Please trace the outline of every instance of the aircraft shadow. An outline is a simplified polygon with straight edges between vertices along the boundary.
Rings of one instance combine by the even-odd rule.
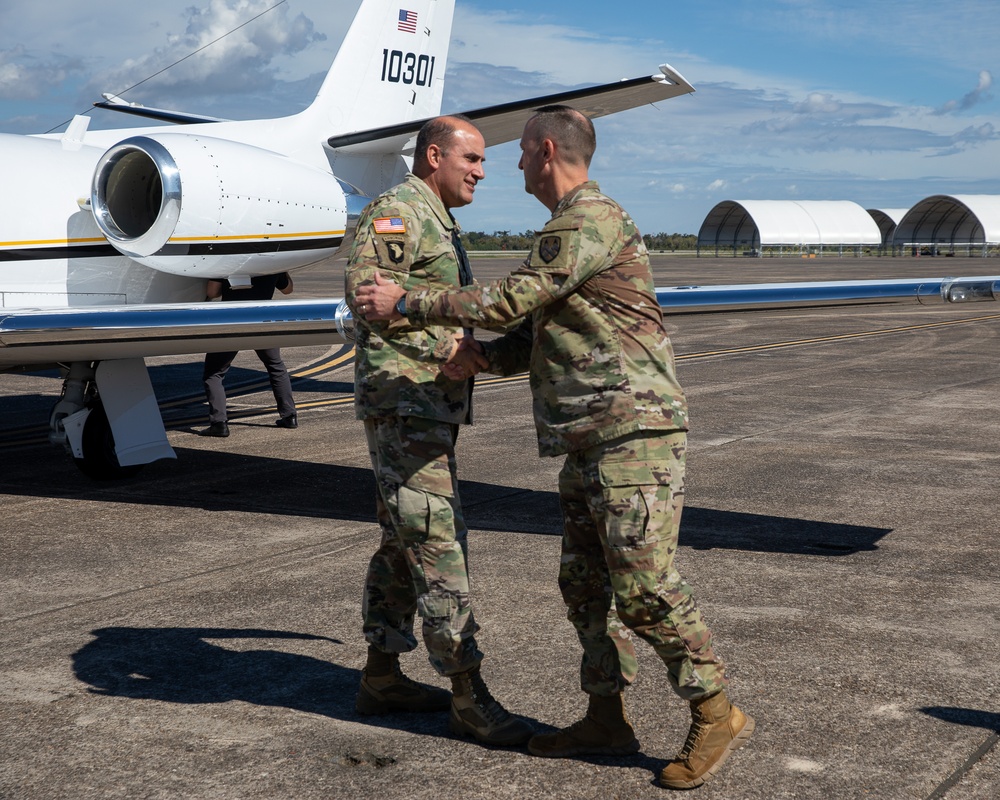
[[[694,506],[684,509],[679,545],[700,549],[724,549],[836,556],[877,549],[877,542],[892,529],[698,508]],[[374,522],[374,480],[370,470],[337,465],[305,464],[307,471],[296,475],[295,479],[271,485],[268,509],[273,513],[303,513],[309,515]],[[562,518],[557,492],[532,490],[460,479],[460,494],[467,524],[471,529],[562,536]],[[330,497],[329,486],[337,486],[336,503],[315,508],[315,497]],[[197,456],[226,457],[230,454],[190,451],[178,455],[186,463]],[[262,463],[260,474],[282,474],[275,467]],[[216,474],[227,474],[221,463]]]
[[[920,708],[920,712],[949,723],[973,727],[977,727],[1000,734],[1000,713],[971,709],[952,707],[933,706]]]
[[[94,483],[68,466],[65,480],[52,480],[48,473],[51,463],[45,458],[45,480],[29,467],[0,475],[0,494],[98,500],[120,503],[152,504],[194,509],[256,511],[270,514],[374,522],[374,482],[371,469],[238,454],[224,451],[176,448],[183,471],[172,461],[156,462],[130,480],[106,484]],[[873,549],[892,529],[710,509],[693,506],[685,508],[679,544],[697,549],[725,549],[825,556],[844,556]],[[470,529],[556,536],[562,534],[562,520],[557,493],[465,480],[459,484],[466,521]],[[268,476],[266,491],[244,477],[249,474]],[[233,475],[232,481],[220,480],[218,476]]]

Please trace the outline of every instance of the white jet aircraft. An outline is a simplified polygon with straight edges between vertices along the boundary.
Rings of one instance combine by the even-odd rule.
[[[416,134],[424,121],[440,113],[455,0],[364,0],[314,102],[300,114],[277,119],[232,121],[135,106],[113,95],[95,105],[181,126],[88,131],[89,118],[77,115],[63,134],[24,136],[0,134],[0,170],[7,190],[0,195],[0,372],[60,367],[64,392],[50,415],[50,440],[65,446],[84,472],[96,478],[122,477],[155,460],[173,457],[143,358],[155,356],[333,343],[351,338],[349,313],[340,299],[283,301],[279,303],[203,303],[209,277],[249,284],[250,278],[314,265],[348,248],[359,214],[368,200],[400,181],[411,165]],[[869,302],[915,302],[991,299],[1000,295],[1000,276],[980,279],[846,282],[666,288],[656,290],[662,306],[682,310]],[[465,112],[480,126],[488,146],[518,139],[534,107],[565,102],[594,118],[689,93],[695,89],[671,67],[663,64],[655,75]]]
[[[277,119],[229,121],[135,106],[111,95],[97,106],[176,123],[180,126],[88,131],[89,118],[78,115],[61,135],[0,135],[0,168],[7,190],[0,195],[0,371],[60,367],[64,390],[50,417],[50,439],[65,446],[85,473],[97,478],[121,477],[156,459],[173,457],[143,358],[153,356],[341,342],[347,334],[339,299],[269,303],[203,303],[209,277],[249,285],[250,277],[303,268],[343,252],[350,244],[358,216],[369,199],[404,179],[421,122],[440,113],[455,0],[364,0],[314,102],[300,114]],[[462,113],[477,121],[488,146],[517,139],[532,109],[548,103],[569,103],[593,118],[695,91],[685,79],[666,64],[654,75]]]

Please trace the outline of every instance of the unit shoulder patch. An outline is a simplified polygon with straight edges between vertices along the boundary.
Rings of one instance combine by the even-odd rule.
[[[539,240],[538,251],[539,256],[545,264],[549,264],[559,256],[562,246],[562,241],[560,236],[554,235],[545,235]]]
[[[389,260],[394,264],[399,264],[403,262],[405,257],[405,249],[404,242],[392,240],[387,240],[385,243]]]

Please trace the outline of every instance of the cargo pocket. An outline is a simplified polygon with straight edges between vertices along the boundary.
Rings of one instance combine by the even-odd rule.
[[[455,507],[455,499],[401,485],[395,491],[396,498],[394,519],[397,529],[407,542],[414,543],[441,544],[454,543],[457,538]]]
[[[394,523],[398,531],[406,541],[413,541],[413,533],[421,534],[418,538],[423,539],[422,533],[427,530],[430,516],[429,497],[425,492],[412,489],[404,485],[398,485],[395,490],[395,506],[393,510]]]
[[[659,543],[661,538],[669,534],[673,527],[672,476],[666,468],[646,462],[617,462],[600,465],[604,522],[609,547],[621,550],[639,550]]]
[[[433,624],[451,620],[452,616],[458,611],[458,605],[454,599],[448,596],[424,594],[417,598],[418,612],[422,619],[428,624]]]

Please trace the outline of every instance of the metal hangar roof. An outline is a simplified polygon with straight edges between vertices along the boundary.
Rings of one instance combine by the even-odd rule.
[[[1000,195],[934,195],[917,202],[897,224],[893,243],[898,245],[921,244],[1000,244]]]
[[[777,245],[868,245],[879,246],[882,242],[882,234],[872,215],[858,204],[851,201],[729,200],[718,203],[707,215],[699,231],[698,246],[736,247],[743,246],[752,248]]]

